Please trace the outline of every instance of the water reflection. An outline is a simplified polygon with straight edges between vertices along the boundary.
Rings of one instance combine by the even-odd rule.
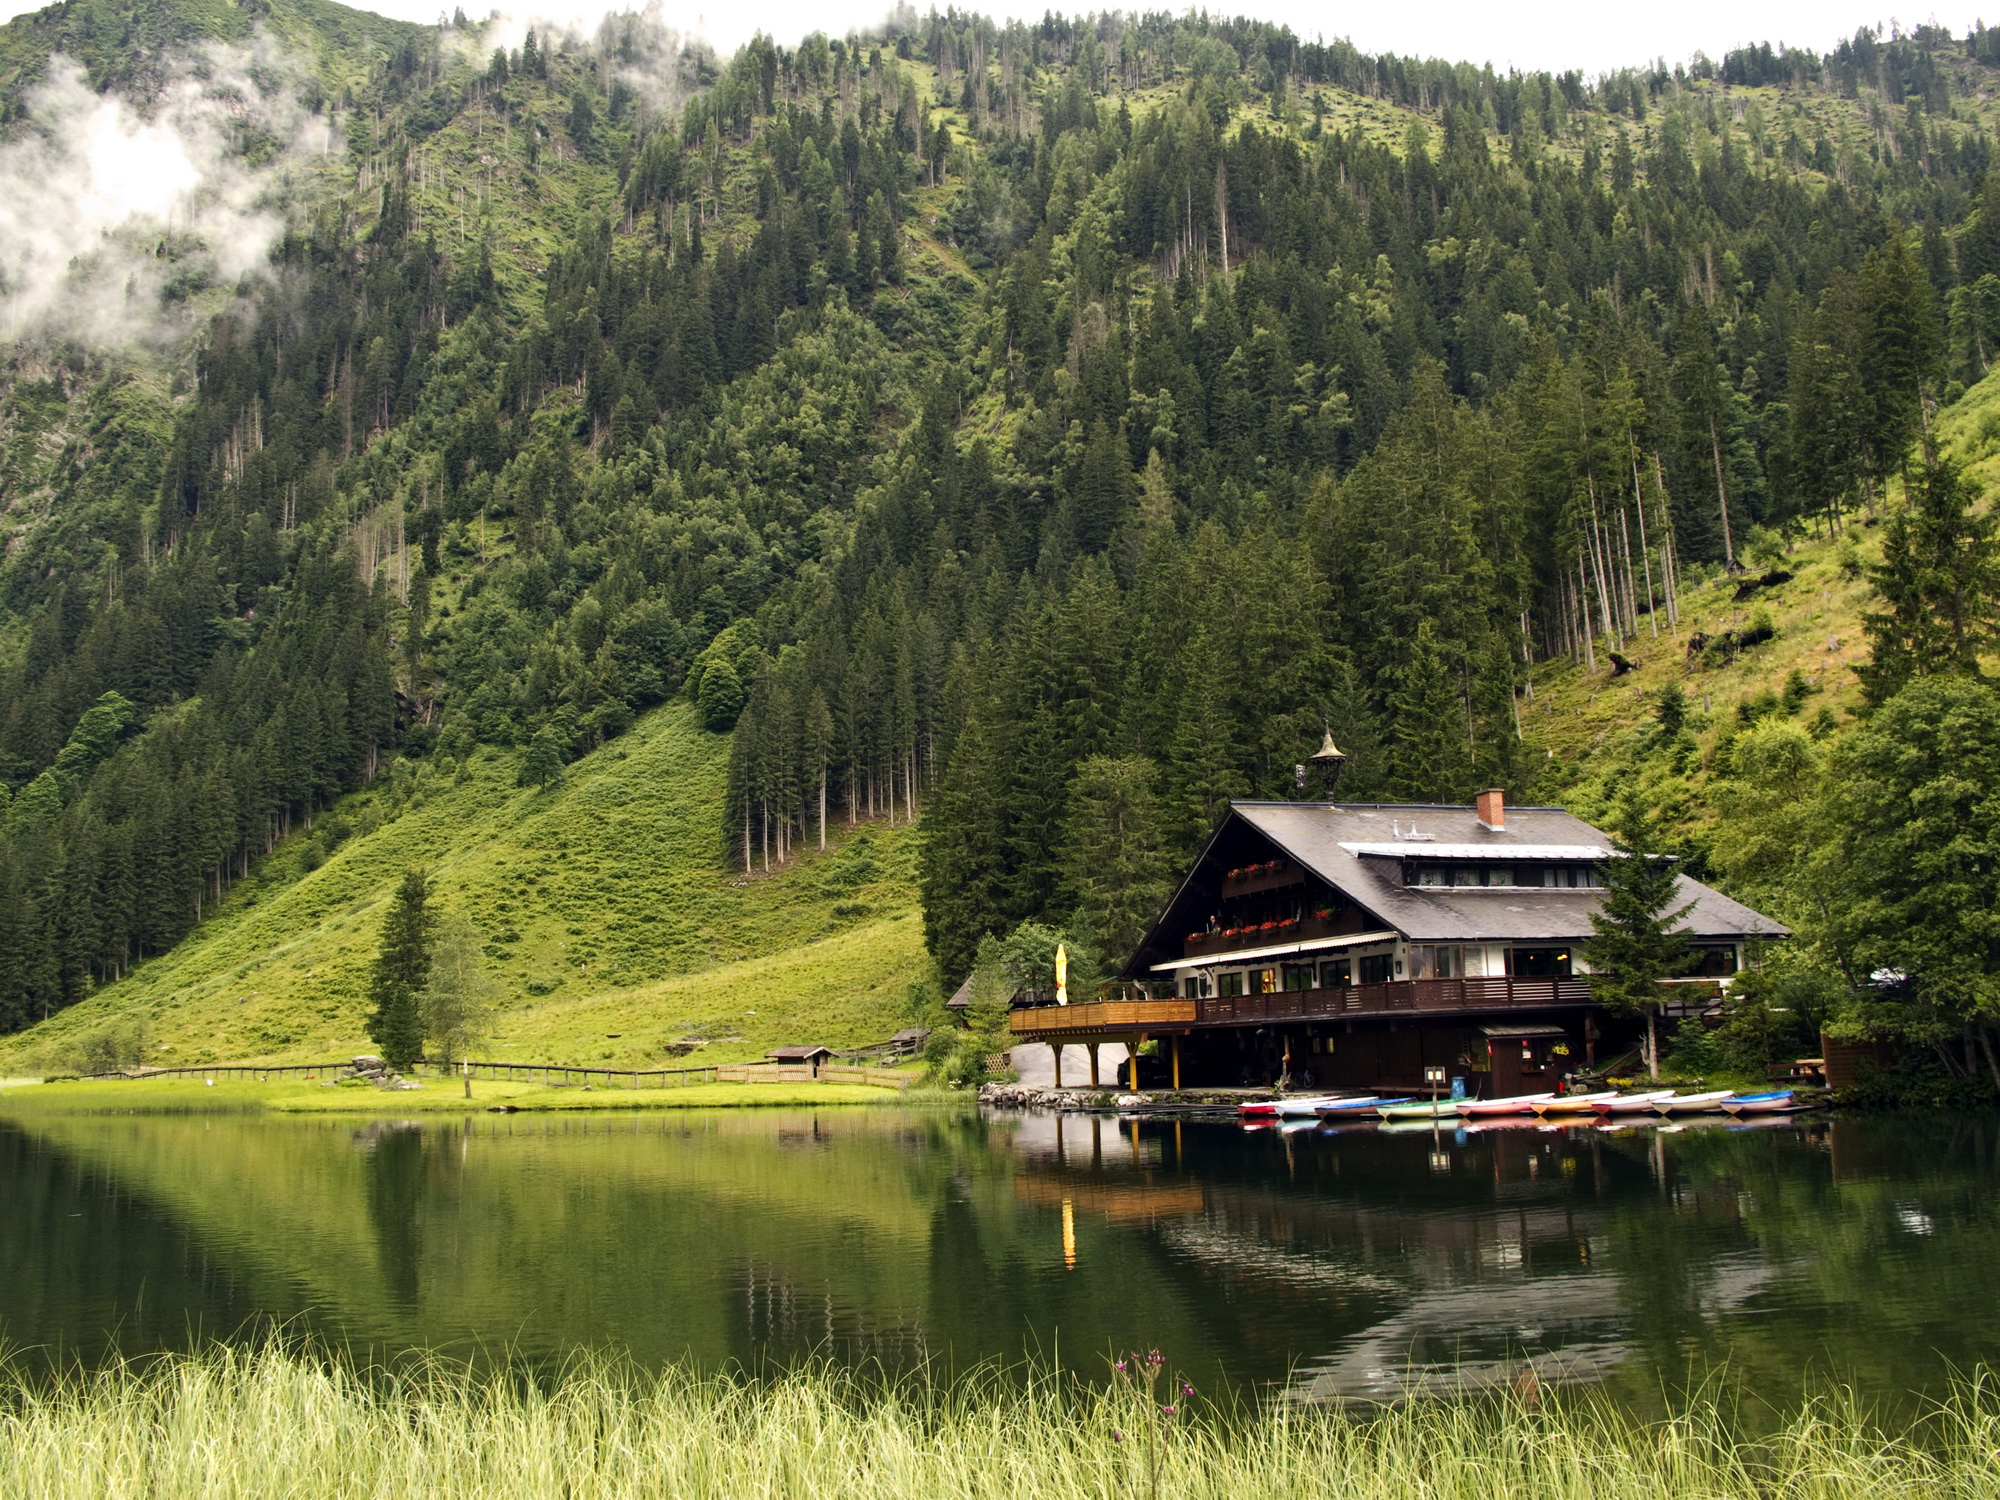
[[[1037,1356],[1099,1379],[1115,1350],[1158,1346],[1196,1379],[1283,1392],[1292,1400],[1385,1399],[1509,1380],[1531,1366],[1544,1381],[1595,1381],[1638,1406],[1716,1369],[1768,1392],[1798,1391],[1809,1369],[1883,1397],[1941,1389],[1947,1370],[1992,1360],[2000,1335],[1966,1309],[1985,1307],[1999,1237],[1992,1119],[1800,1119],[1609,1130],[1490,1122],[1463,1131],[1352,1126],[1294,1132],[1104,1117],[829,1111],[604,1118],[519,1116],[452,1123],[39,1116],[17,1109],[0,1137],[0,1337],[86,1357],[173,1346],[277,1318],[380,1353],[414,1348],[556,1360],[580,1345],[618,1347],[646,1364],[691,1358],[714,1368],[825,1354],[898,1368]]]

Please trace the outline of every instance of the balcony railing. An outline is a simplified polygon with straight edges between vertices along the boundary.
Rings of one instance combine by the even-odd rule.
[[[1192,934],[1185,941],[1185,956],[1189,958],[1247,950],[1253,950],[1344,935],[1340,930],[1343,924],[1352,929],[1352,919],[1342,917],[1320,918],[1308,916],[1285,922],[1274,922],[1227,932]]]
[[[1372,1015],[1462,1014],[1584,1005],[1590,1002],[1589,982],[1581,978],[1524,978],[1500,977],[1409,981],[1199,999],[1118,1000],[1015,1009],[1009,1016],[1010,1032],[1021,1037],[1074,1036],[1108,1032],[1130,1033],[1196,1027],[1258,1025],[1272,1022],[1329,1020]]]
[[[1198,1025],[1258,1024],[1291,1019],[1312,1020],[1375,1014],[1408,1014],[1482,1011],[1586,1004],[1591,998],[1587,979],[1496,977],[1404,981],[1200,999]]]
[[[1196,1023],[1199,1002],[1190,998],[1166,1000],[1128,1000],[1076,1003],[1065,1006],[1044,1006],[1013,1010],[1009,1016],[1009,1030],[1017,1036],[1070,1035],[1104,1031],[1141,1031],[1154,1028],[1182,1028]]]

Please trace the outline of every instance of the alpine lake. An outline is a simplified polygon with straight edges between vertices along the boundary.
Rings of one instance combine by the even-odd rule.
[[[1532,1366],[1539,1381],[1590,1385],[1640,1412],[1664,1410],[1691,1390],[1739,1392],[1780,1410],[1810,1389],[1846,1386],[1878,1412],[1916,1411],[2000,1354],[2000,1116],[1817,1116],[1636,1126],[1245,1128],[1226,1122],[889,1107],[467,1117],[449,1122],[257,1115],[47,1114],[0,1099],[0,1342],[27,1374],[286,1331],[387,1363],[418,1353],[555,1368],[581,1350],[755,1372],[817,1357],[890,1369],[1059,1366],[1101,1382],[1115,1353],[1156,1348],[1187,1378],[1258,1401],[1378,1401],[1499,1386]]]

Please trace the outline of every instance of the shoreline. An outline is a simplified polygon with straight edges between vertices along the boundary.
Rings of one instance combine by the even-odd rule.
[[[0,1089],[0,1116],[12,1113],[119,1114],[184,1114],[199,1113],[369,1116],[374,1115],[458,1117],[490,1113],[575,1112],[625,1113],[727,1108],[933,1106],[959,1101],[939,1091],[844,1083],[703,1083],[651,1090],[473,1080],[470,1099],[458,1080],[426,1082],[417,1088],[392,1089],[314,1082],[178,1079],[9,1081]],[[968,1090],[962,1102],[975,1102]]]

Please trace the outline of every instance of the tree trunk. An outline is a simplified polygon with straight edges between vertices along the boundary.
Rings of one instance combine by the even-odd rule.
[[[1657,1082],[1659,1077],[1659,1065],[1657,1023],[1657,1011],[1649,1005],[1646,1012],[1647,1024],[1647,1059],[1651,1081]]]
[[[1728,506],[1728,499],[1719,442],[1719,433],[1713,417],[1710,422],[1711,447],[1718,489],[1718,496],[1725,548],[1726,571],[1733,573],[1737,570]]]

